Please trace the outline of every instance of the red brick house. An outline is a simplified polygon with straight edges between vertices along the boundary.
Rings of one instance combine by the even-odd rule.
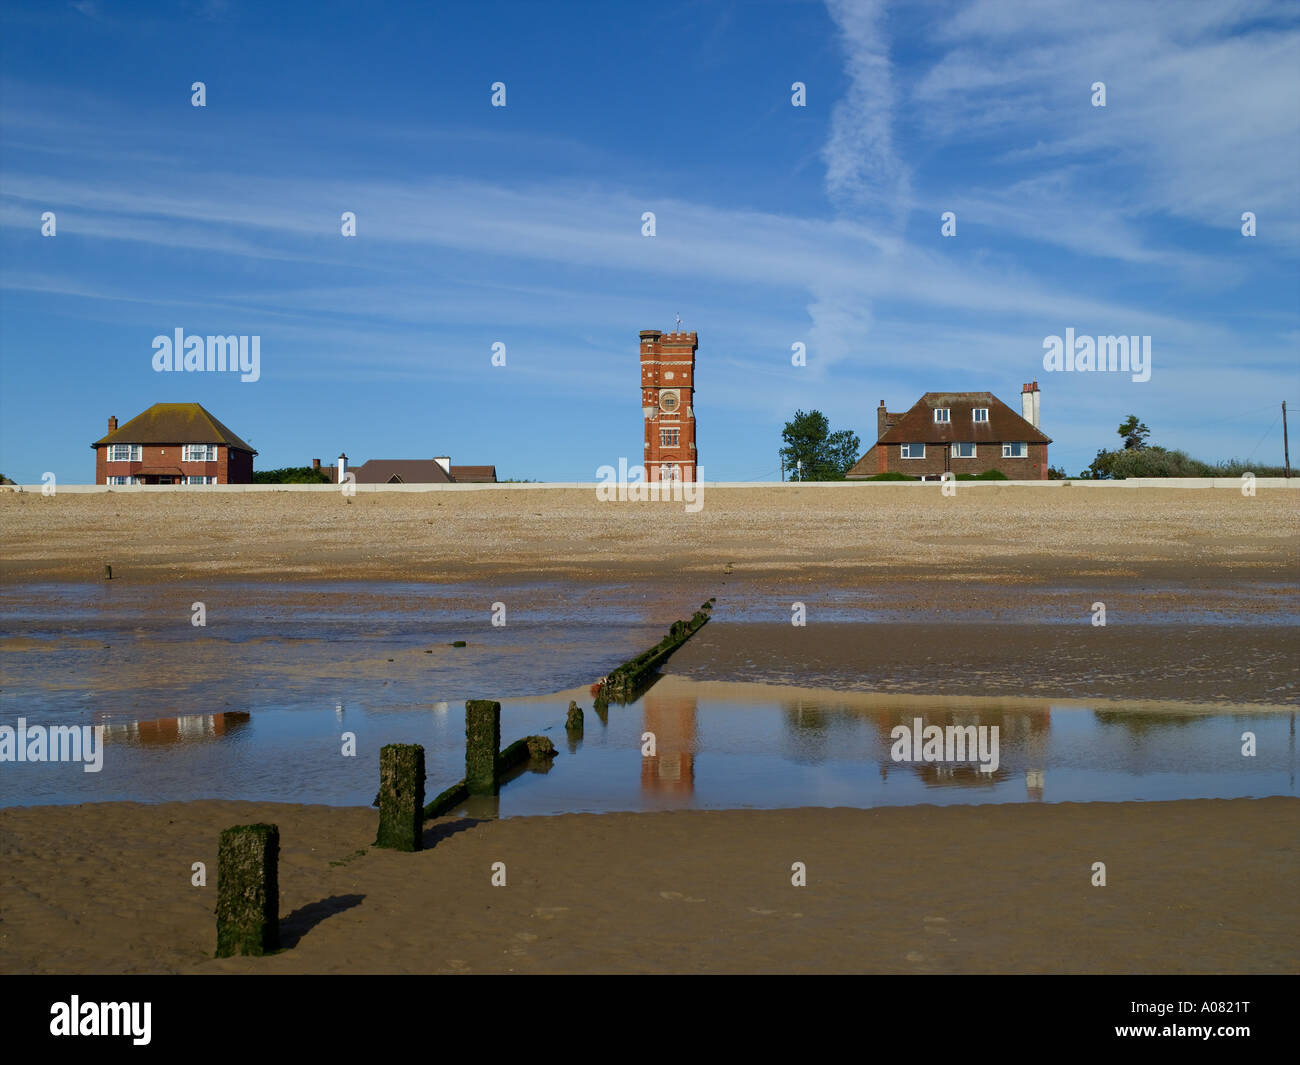
[[[115,416],[108,418],[108,434],[90,445],[96,450],[96,484],[244,484],[252,482],[254,450],[197,403],[158,403],[120,427]]]
[[[847,474],[847,479],[865,479],[884,472],[937,477],[945,472],[978,474],[994,468],[1013,480],[1048,479],[1048,446],[1052,440],[1039,430],[1039,391],[1036,381],[1022,387],[1022,414],[1017,413],[988,392],[927,393],[904,414],[887,412],[883,399],[877,411],[877,441]]]

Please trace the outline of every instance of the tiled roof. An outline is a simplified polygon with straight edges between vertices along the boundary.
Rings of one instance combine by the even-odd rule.
[[[972,442],[979,443],[1023,442],[1030,443],[1050,443],[1051,439],[1016,412],[988,392],[932,392],[926,394],[885,432],[878,442],[886,444]],[[988,422],[974,422],[972,410],[983,407],[989,410]],[[935,421],[934,412],[938,408],[949,408],[949,421],[941,423]]]
[[[450,470],[452,479],[459,483],[495,483],[497,479],[495,465],[451,465]]]
[[[348,468],[349,472],[355,473],[357,484],[407,483],[412,484],[452,483],[452,479],[437,461],[432,459],[420,460],[381,460],[373,459],[359,466]]]
[[[92,444],[94,448],[109,444],[220,444],[255,455],[257,452],[197,403],[156,403],[144,412]]]

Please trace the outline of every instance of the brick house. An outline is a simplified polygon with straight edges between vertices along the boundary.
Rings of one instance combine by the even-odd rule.
[[[108,418],[108,434],[90,445],[96,452],[96,484],[251,484],[255,451],[197,403],[157,403],[119,428],[116,416]]]
[[[918,477],[939,477],[945,472],[978,474],[994,468],[1013,480],[1048,479],[1048,446],[1052,441],[1039,429],[1040,395],[1036,381],[1022,387],[1022,411],[1019,415],[989,392],[927,393],[905,413],[887,412],[883,399],[877,411],[877,441],[847,474],[848,479],[865,479],[881,473],[903,473]]]

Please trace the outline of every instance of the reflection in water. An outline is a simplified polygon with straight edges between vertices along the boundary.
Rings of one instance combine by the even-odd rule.
[[[1188,726],[1202,719],[1202,715],[1165,712],[1155,713],[1136,711],[1131,712],[1104,710],[1094,710],[1093,713],[1098,721],[1109,726],[1122,727],[1135,737],[1163,729]]]
[[[608,810],[721,809],[988,803],[1128,801],[1294,795],[1296,752],[1292,714],[1238,707],[1198,714],[1088,708],[1044,701],[952,699],[767,690],[754,686],[696,683],[669,675],[631,704],[587,715],[582,739],[545,768],[519,767],[496,800],[475,815],[508,817]],[[428,797],[465,776],[463,700],[417,700],[409,693],[395,707],[372,679],[286,703],[229,685],[206,693],[209,707],[240,700],[241,710],[150,719],[146,714],[81,704],[82,722],[106,725],[104,770],[92,774],[60,764],[0,763],[0,806],[103,801],[159,801],[207,798],[370,806],[376,793],[378,750],[387,743],[420,743],[425,749]],[[893,760],[893,729],[919,719],[928,727],[998,729],[998,766],[992,774],[979,771],[989,752],[951,762]],[[585,693],[573,690],[539,699],[501,699],[503,740],[546,733],[560,743],[569,700],[590,704]],[[6,701],[30,720],[43,708],[0,692],[0,722]],[[1242,736],[1247,730],[1257,737],[1258,756],[1242,757]],[[356,757],[339,757],[342,732],[355,736]],[[655,733],[655,755],[642,758],[643,736]],[[49,722],[68,706],[44,710]]]
[[[833,733],[840,729],[852,730],[858,722],[865,722],[876,735],[880,754],[877,759],[880,781],[887,781],[891,772],[907,771],[929,788],[958,787],[992,788],[1024,771],[1026,799],[1041,802],[1045,791],[1048,740],[1051,727],[1051,704],[1018,703],[1013,709],[994,705],[982,710],[933,710],[923,715],[924,727],[998,727],[999,765],[992,773],[981,770],[973,748],[965,760],[953,761],[894,762],[890,754],[895,726],[913,727],[916,715],[883,709],[870,709],[800,700],[783,703],[783,715],[788,731],[798,739],[796,746],[801,757],[817,765],[826,759]]]
[[[643,791],[687,795],[693,794],[696,738],[697,699],[692,696],[669,696],[659,693],[653,688],[643,697],[642,710],[643,731],[655,736],[655,755],[641,758],[641,784]]]
[[[189,715],[124,723],[104,722],[104,737],[106,742],[123,742],[148,746],[167,746],[182,743],[200,742],[229,735],[249,725],[252,716],[247,712],[224,712],[204,715]]]

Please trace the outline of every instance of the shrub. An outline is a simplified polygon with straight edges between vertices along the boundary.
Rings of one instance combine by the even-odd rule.
[[[332,469],[315,469],[311,467],[292,467],[273,470],[253,472],[252,484],[333,484]]]

